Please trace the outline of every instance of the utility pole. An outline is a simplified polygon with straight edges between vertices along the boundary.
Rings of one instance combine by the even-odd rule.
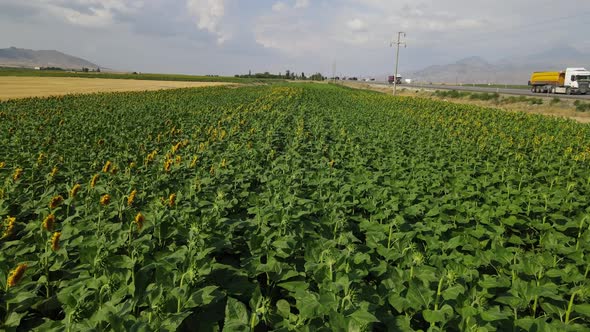
[[[336,61],[334,60],[332,64],[332,80],[334,85],[336,82],[336,77],[335,79],[336,71]]]
[[[401,41],[401,37],[406,37],[406,33],[402,31],[398,32],[397,42],[392,42],[390,46],[396,45],[397,50],[396,51],[396,61],[395,68],[394,81],[393,93],[394,97],[396,95],[397,87],[398,68],[399,60],[399,53],[400,45],[404,45],[404,49],[407,46],[406,43]]]

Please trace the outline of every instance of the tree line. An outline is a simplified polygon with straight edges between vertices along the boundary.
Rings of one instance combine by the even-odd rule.
[[[271,79],[282,79],[301,80],[305,80],[322,81],[326,79],[321,73],[316,73],[310,76],[306,76],[304,72],[299,75],[295,72],[288,70],[284,73],[273,74],[268,72],[260,73],[252,73],[251,71],[247,74],[239,75],[235,75],[236,78],[250,78]]]

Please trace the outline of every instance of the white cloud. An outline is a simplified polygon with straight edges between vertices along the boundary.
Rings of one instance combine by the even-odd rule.
[[[109,25],[113,23],[113,17],[112,13],[108,10],[102,9],[92,9],[92,12],[89,14],[80,12],[72,9],[52,6],[47,8],[47,12],[64,19],[69,23],[82,26],[91,27],[104,27]]]
[[[105,27],[114,23],[116,14],[131,14],[140,9],[143,5],[143,0],[134,0],[130,1],[118,0],[32,0],[26,4],[31,7],[35,7],[41,10],[42,12],[61,19],[71,24],[87,27],[92,27],[96,28]]]
[[[324,47],[330,44],[328,41],[330,36],[323,34],[322,27],[314,22],[285,11],[274,15],[259,17],[254,24],[254,33],[256,42],[261,46],[278,50],[290,55],[300,55],[316,53],[324,50]]]
[[[307,8],[309,5],[310,4],[310,0],[296,0],[295,3],[294,8]]]
[[[295,1],[296,2],[292,3],[292,6],[288,4],[284,1],[279,1],[275,2],[272,6],[272,10],[275,12],[283,12],[291,8],[296,9],[303,9],[308,8],[310,4],[310,0],[295,0]]]
[[[225,0],[187,0],[187,6],[189,13],[197,19],[197,24],[198,28],[217,35],[217,42],[221,44],[231,37],[226,31],[223,31],[220,27],[220,23],[225,14]]]
[[[272,7],[272,10],[276,12],[281,12],[287,9],[288,7],[288,6],[285,2],[279,1],[275,3],[274,3]]]
[[[346,24],[349,28],[351,30],[354,32],[363,32],[367,30],[367,27],[364,21],[358,18],[354,18],[356,19],[349,20]]]
[[[263,47],[277,50],[289,56],[322,56],[327,53],[331,54],[350,50],[350,45],[357,45],[366,44],[370,41],[371,35],[365,20],[357,17],[345,19],[343,15],[339,10],[327,16],[325,20],[318,20],[306,17],[296,10],[296,3],[292,8],[283,2],[277,2],[273,8],[273,13],[258,17],[254,23],[254,34],[256,42]],[[310,1],[303,1],[298,6],[308,6]]]

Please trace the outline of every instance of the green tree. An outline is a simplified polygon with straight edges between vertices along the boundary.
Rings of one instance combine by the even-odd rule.
[[[325,79],[323,75],[320,73],[316,73],[311,76],[310,77],[311,80],[318,81],[323,81]]]

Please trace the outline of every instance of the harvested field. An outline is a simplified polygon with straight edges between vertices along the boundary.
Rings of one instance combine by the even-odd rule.
[[[71,94],[103,92],[138,91],[211,86],[225,85],[230,83],[216,82],[199,82],[165,81],[115,79],[80,78],[62,77],[0,77],[0,100],[33,97],[41,97]]]

